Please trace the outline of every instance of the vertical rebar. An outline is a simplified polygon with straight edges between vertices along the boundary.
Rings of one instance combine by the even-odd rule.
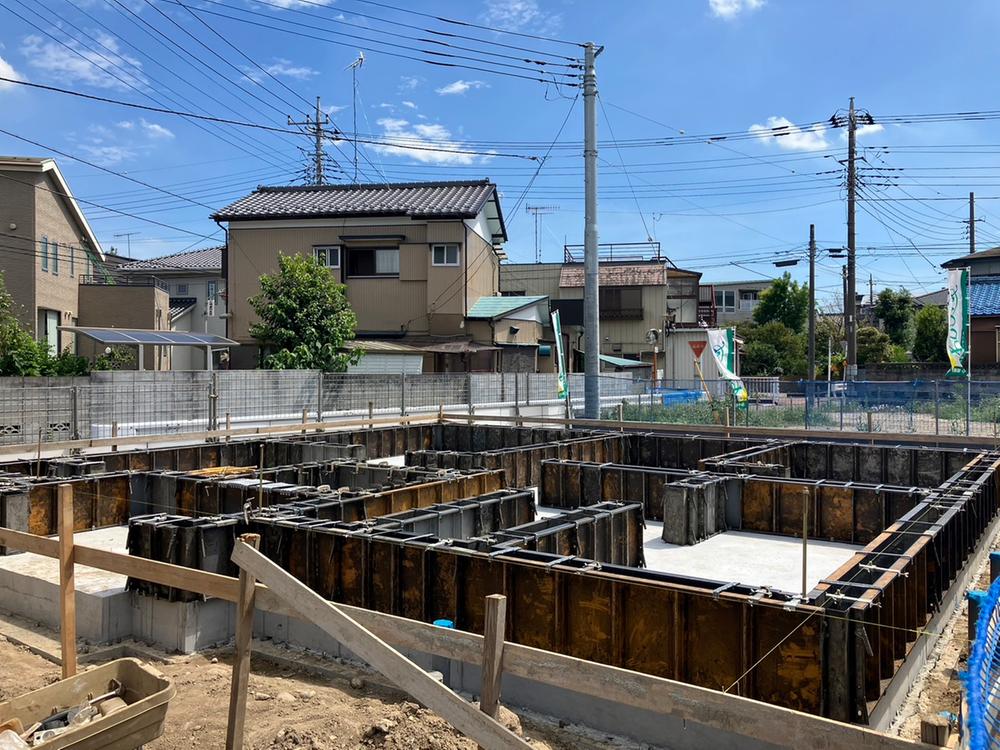
[[[940,384],[938,380],[934,380],[934,409],[935,431],[935,435],[939,435],[940,398],[939,389]]]
[[[474,414],[474,407],[472,385],[472,377],[471,373],[467,373],[466,378],[466,383],[468,407],[468,412],[470,415]]]
[[[70,436],[71,440],[79,440],[79,431],[78,427],[79,423],[78,410],[78,387],[73,385],[70,389]]]
[[[317,371],[317,380],[316,423],[322,423],[323,419],[323,385],[324,373],[321,371]]]
[[[400,416],[404,418],[407,414],[406,403],[406,373],[404,372],[400,374]]]

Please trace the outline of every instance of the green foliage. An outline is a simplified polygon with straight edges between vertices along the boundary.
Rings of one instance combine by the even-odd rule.
[[[259,341],[266,352],[261,364],[267,369],[318,369],[328,373],[342,371],[360,358],[361,352],[341,352],[345,342],[354,338],[357,319],[346,298],[343,285],[337,283],[327,269],[317,264],[314,259],[299,255],[279,255],[279,273],[260,276],[261,292],[248,300],[260,320],[249,328],[250,335]],[[384,304],[392,304],[392,300],[384,300]]]
[[[889,348],[888,359],[887,361],[893,363],[905,363],[910,362],[910,358],[908,352],[903,346],[896,344],[891,344]]]
[[[96,371],[115,370],[121,370],[130,368],[136,362],[136,353],[131,347],[118,346],[111,347],[111,351],[103,354],[96,358],[92,369]]]
[[[661,404],[625,404],[622,411],[624,420],[691,425],[704,424],[725,424],[723,409],[727,408],[732,416],[732,401],[716,399],[711,404],[705,398],[693,403],[665,406]],[[803,427],[805,418],[804,406],[750,405],[745,409],[738,409],[736,419],[740,425],[767,427]],[[810,425],[832,425],[831,417],[817,406],[810,414]],[[606,409],[602,414],[602,419],[618,419],[618,408]]]
[[[781,322],[773,321],[744,329],[744,348],[740,371],[747,376],[804,376],[807,367],[806,356],[806,335],[798,334]]]
[[[915,304],[910,292],[903,287],[898,290],[884,289],[878,295],[874,310],[878,319],[882,321],[883,328],[892,343],[908,349],[913,344],[914,328],[913,321]]]
[[[943,308],[935,306],[925,306],[918,311],[915,317],[915,337],[912,352],[915,360],[927,362],[942,362],[947,361],[946,345],[947,329],[947,314]]]
[[[861,326],[857,332],[857,358],[859,366],[882,363],[891,361],[891,340],[887,334],[872,326]]]
[[[761,325],[773,322],[781,323],[796,334],[802,330],[808,317],[809,301],[808,285],[801,285],[791,280],[790,274],[786,272],[781,278],[775,280],[770,287],[762,292],[753,314],[754,322]]]

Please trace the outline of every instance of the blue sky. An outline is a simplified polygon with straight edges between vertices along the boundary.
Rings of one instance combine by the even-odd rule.
[[[773,277],[775,259],[803,258],[809,223],[815,223],[821,249],[846,244],[842,165],[847,146],[842,129],[807,126],[775,139],[767,127],[823,122],[846,107],[851,94],[875,121],[861,133],[866,198],[858,210],[859,290],[872,273],[877,288],[904,285],[917,293],[941,287],[940,262],[964,251],[968,192],[976,191],[979,248],[1000,244],[1000,124],[996,120],[911,123],[879,120],[900,115],[988,110],[997,98],[995,48],[1000,4],[984,0],[947,4],[922,0],[803,2],[799,0],[484,0],[407,3],[397,0],[158,0],[0,0],[0,75],[100,96],[288,129],[286,117],[301,120],[317,94],[342,130],[353,130],[351,63],[363,49],[365,62],[358,72],[358,130],[366,140],[360,161],[361,180],[492,178],[500,184],[511,237],[508,249],[512,261],[534,258],[534,225],[525,205],[558,206],[541,220],[542,259],[560,259],[562,243],[583,241],[582,106],[573,89],[500,75],[531,66],[520,59],[580,55],[579,47],[448,24],[396,8],[575,42],[592,40],[606,47],[599,59],[600,240],[624,243],[654,237],[677,265],[702,271],[707,281]],[[178,116],[130,109],[0,82],[0,128],[40,146],[0,133],[0,153],[56,156],[104,245],[124,248],[132,231],[132,255],[146,258],[221,238],[208,214],[257,185],[299,182],[310,140],[300,135],[193,122]],[[428,37],[469,46],[480,70],[440,67],[386,53],[421,56]],[[328,147],[333,181],[353,180],[353,147],[345,141]],[[819,268],[819,297],[830,302],[840,293],[840,260],[823,258]],[[562,135],[532,182],[532,176],[563,123]],[[477,37],[476,42],[432,34],[441,30]],[[102,172],[99,167],[121,172],[144,185]],[[802,262],[790,272],[804,280],[808,271]],[[730,134],[712,142],[697,135]],[[647,139],[682,139],[650,146]]]

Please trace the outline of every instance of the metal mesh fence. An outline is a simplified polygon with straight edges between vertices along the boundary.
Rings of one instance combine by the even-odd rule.
[[[222,371],[218,372],[103,372],[84,378],[11,379],[0,383],[0,444],[30,444],[62,440],[195,432],[226,427],[263,426],[352,417],[429,413],[437,411],[559,416],[583,414],[584,374],[569,374],[570,405],[557,398],[557,375],[550,373],[446,373],[411,375],[383,374],[326,374],[314,371]],[[749,401],[739,408],[733,403],[731,386],[724,380],[662,380],[654,384],[625,372],[601,375],[601,414],[603,418],[690,425],[724,424],[820,430],[979,436],[1000,441],[1000,381],[825,382],[780,381],[776,378],[745,378]]]

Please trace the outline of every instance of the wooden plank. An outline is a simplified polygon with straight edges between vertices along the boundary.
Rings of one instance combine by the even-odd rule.
[[[246,703],[249,679],[253,620],[255,605],[255,590],[256,580],[252,574],[241,568],[239,576],[239,598],[236,615],[235,650],[227,726],[226,750],[243,750],[243,743],[246,712]],[[239,538],[243,542],[258,551],[260,544],[260,534],[246,534]]]
[[[498,594],[487,596],[485,602],[486,607],[482,665],[482,685],[480,695],[480,710],[494,719],[498,718],[503,664],[504,641],[506,617],[506,597]]]
[[[58,488],[58,551],[60,582],[60,628],[62,675],[63,679],[74,676],[77,671],[75,587],[74,552],[74,517],[73,486],[68,483],[61,483]]]
[[[237,541],[232,556],[233,562],[266,584],[270,590],[289,604],[307,621],[317,626],[381,673],[398,687],[488,750],[506,750],[510,748],[531,749],[530,745],[489,716],[477,710],[450,689],[430,676],[415,664],[333,604],[324,600],[247,544]]]

